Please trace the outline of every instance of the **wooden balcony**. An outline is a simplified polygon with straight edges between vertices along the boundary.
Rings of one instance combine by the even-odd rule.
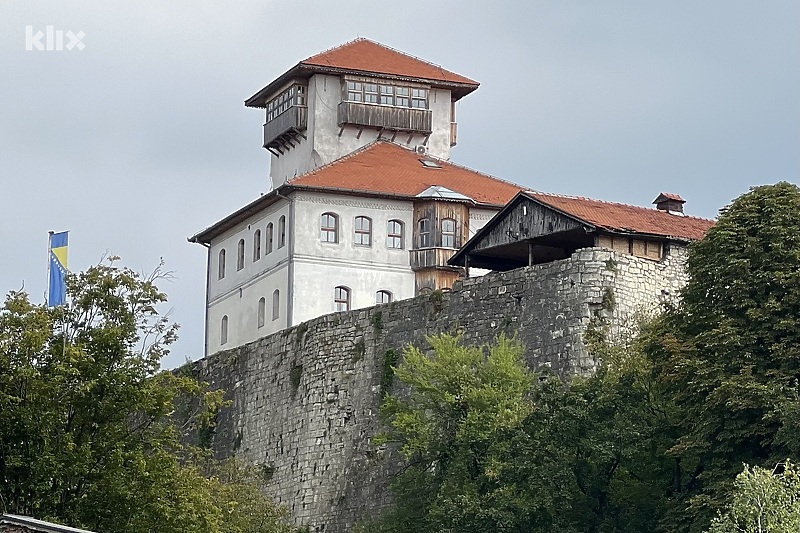
[[[446,248],[437,247],[431,248],[413,249],[409,251],[410,255],[410,265],[413,271],[429,268],[442,268],[459,270],[461,268],[448,265],[447,261],[454,255],[457,250],[453,248]]]
[[[307,126],[307,106],[292,106],[274,119],[264,125],[264,142],[263,147],[271,151],[276,150],[280,151],[288,145],[292,145],[294,140],[306,130]]]
[[[338,105],[338,126],[349,125],[375,127],[398,131],[404,131],[427,134],[432,133],[432,112],[426,109],[422,109],[386,106],[343,101]]]

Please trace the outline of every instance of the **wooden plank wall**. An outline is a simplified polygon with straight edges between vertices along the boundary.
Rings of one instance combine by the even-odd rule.
[[[343,101],[339,104],[337,113],[339,126],[346,124],[385,128],[391,130],[407,131],[423,133],[432,133],[432,110],[377,105]]]
[[[633,237],[625,236],[604,234],[597,237],[596,242],[597,246],[613,250],[617,252],[654,260],[660,260],[663,256],[663,246],[661,242]]]
[[[415,280],[416,288],[416,295],[422,294],[436,290],[450,290],[454,282],[464,277],[460,271],[446,270],[436,270],[430,269],[416,272]]]
[[[459,248],[469,239],[469,207],[465,203],[444,201],[423,201],[414,203],[413,249],[419,248],[419,221],[424,218],[429,218],[431,222],[431,230],[429,247],[440,247],[442,243],[441,236],[441,220],[449,218],[456,221],[455,249]]]
[[[582,226],[579,222],[558,213],[526,198],[522,198],[520,202],[500,220],[496,221],[494,225],[475,247],[472,251],[477,251],[522,241],[535,237],[539,237],[578,228]]]

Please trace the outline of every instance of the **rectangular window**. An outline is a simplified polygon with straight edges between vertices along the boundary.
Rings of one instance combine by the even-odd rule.
[[[355,217],[355,234],[354,236],[356,245],[367,246],[371,246],[371,219],[363,216]]]
[[[410,88],[406,87],[395,87],[395,105],[401,107],[410,107],[410,97],[409,99],[410,92]]]
[[[430,247],[430,219],[425,218],[419,220],[418,224],[419,230],[419,247],[421,248]]]
[[[280,294],[278,289],[275,289],[273,293],[272,312],[272,319],[273,321],[278,319],[280,315]]]
[[[394,86],[388,85],[379,85],[380,93],[380,105],[395,105],[394,94]]]
[[[397,220],[389,220],[387,228],[387,247],[393,249],[403,249],[403,225],[401,221]]]
[[[393,298],[391,291],[381,290],[376,292],[376,304],[380,304],[391,303]]]
[[[378,84],[368,84],[370,83],[364,85],[364,102],[378,104]]]
[[[269,122],[276,118],[291,107],[295,105],[303,106],[306,105],[306,87],[302,85],[292,85],[267,103],[266,110],[266,121]]]
[[[363,84],[360,82],[347,82],[347,100],[354,102],[361,102],[363,99]]]
[[[410,108],[428,109],[428,100],[429,90],[425,88],[419,88],[403,85],[398,85],[383,83],[372,83],[356,81],[346,81],[346,101]]]
[[[443,219],[441,222],[441,246],[449,248],[455,248],[455,221],[452,219]]]
[[[334,293],[334,305],[336,311],[348,311],[350,308],[350,289],[346,287],[342,286],[336,286]]]
[[[413,88],[411,94],[412,97],[411,102],[411,107],[416,108],[426,109],[428,106],[427,102],[428,100],[428,89],[423,89]]]
[[[321,216],[320,227],[320,238],[322,242],[338,243],[338,217],[332,213],[326,213]]]

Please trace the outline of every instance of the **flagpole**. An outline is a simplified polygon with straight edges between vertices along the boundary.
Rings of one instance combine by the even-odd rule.
[[[49,306],[49,296],[50,278],[51,260],[52,238],[54,232],[49,230],[48,235],[48,242],[47,265],[47,280],[45,292],[45,306]]]

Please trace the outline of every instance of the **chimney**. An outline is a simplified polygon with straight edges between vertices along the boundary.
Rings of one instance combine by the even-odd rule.
[[[680,196],[676,194],[661,192],[653,202],[658,210],[665,211],[672,214],[680,215],[684,215],[683,206],[685,200]]]

